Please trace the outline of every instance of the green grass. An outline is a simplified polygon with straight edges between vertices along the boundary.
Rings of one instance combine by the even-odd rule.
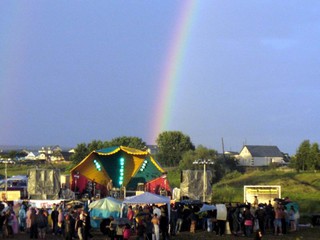
[[[60,169],[61,173],[64,174],[69,174],[68,170],[67,172],[68,167],[70,164],[69,162],[65,162],[49,164],[43,163],[43,164],[35,162],[34,164],[27,164],[29,165],[23,164],[18,164],[20,163],[14,164],[7,164],[7,173],[8,177],[16,175],[27,175],[29,169],[38,168],[56,168]],[[1,163],[0,166],[0,175],[4,176],[5,174],[5,164]]]
[[[320,197],[320,190],[319,185],[320,173],[305,173],[287,172],[272,170],[267,171],[254,171],[231,179],[227,177],[213,186],[214,195],[212,199],[221,201],[242,202],[243,200],[243,185],[281,185],[282,196],[289,196],[293,200],[298,202],[301,208],[301,212],[306,214],[320,212],[320,208],[318,204]]]
[[[282,197],[288,196],[293,200],[299,203],[302,216],[303,215],[308,215],[314,213],[320,213],[320,207],[319,203],[320,195],[320,172],[298,173],[294,171],[271,169],[273,170],[255,170],[242,174],[238,172],[234,172],[227,175],[220,181],[213,185],[213,189],[212,202],[243,202],[243,185],[281,185]],[[171,169],[168,172],[168,178],[172,187],[179,187],[180,183],[180,172],[175,169]]]

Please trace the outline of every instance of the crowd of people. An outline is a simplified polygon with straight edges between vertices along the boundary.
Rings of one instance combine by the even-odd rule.
[[[129,206],[126,211],[125,216],[123,219],[118,220],[112,217],[109,218],[108,221],[104,222],[101,228],[107,230],[105,231],[101,230],[106,234],[109,239],[128,240],[131,236],[135,236],[135,239],[144,240],[152,240],[167,239],[169,236],[169,213],[166,205],[160,206],[154,205],[148,205],[140,206],[142,205]]]
[[[200,229],[212,232],[217,235],[225,235],[227,230],[235,236],[243,236],[252,237],[253,234],[257,235],[257,239],[261,239],[261,236],[267,234],[281,235],[291,232],[297,231],[300,216],[298,208],[294,207],[298,205],[293,205],[289,198],[285,198],[284,200],[278,199],[272,204],[270,200],[269,203],[258,203],[258,199],[255,197],[254,203],[236,204],[226,204],[226,213],[223,217],[216,212],[220,210],[199,211],[199,207],[195,205],[182,205],[174,206],[171,211],[171,233],[174,235],[179,233],[181,229],[193,232],[193,224],[196,224],[196,229]]]
[[[270,234],[278,235],[287,234],[291,232],[297,231],[299,216],[299,211],[292,205],[287,203],[292,202],[287,198],[283,201],[278,201],[260,204],[259,205],[257,197],[252,204],[248,203],[242,204],[225,204],[226,213],[224,218],[217,213],[218,209],[204,211],[200,211],[201,204],[186,204],[180,203],[172,204],[169,213],[166,205],[159,207],[155,205],[133,206],[129,206],[126,215],[128,222],[116,226],[112,217],[106,226],[108,230],[107,235],[112,239],[128,239],[129,234],[137,234],[137,239],[156,240],[162,239],[165,240],[170,236],[174,236],[183,231],[188,231],[193,233],[197,230],[204,230],[220,236],[231,234],[238,236],[254,237],[257,239],[261,239],[263,235]]]
[[[63,202],[60,204],[54,204],[51,209],[41,208],[37,208],[29,205],[28,202],[24,202],[14,205],[3,201],[0,205],[0,233],[3,238],[15,238],[15,235],[19,233],[25,233],[31,239],[46,239],[46,234],[50,233],[51,234],[68,240],[75,239],[86,240],[92,238],[90,232],[91,226],[89,213],[82,208],[76,208]]]
[[[183,231],[189,231],[191,234],[198,230],[208,231],[218,235],[232,234],[236,236],[243,236],[252,237],[254,233],[257,239],[266,234],[282,235],[297,230],[299,215],[299,211],[291,203],[290,199],[278,200],[273,203],[263,204],[259,203],[256,197],[253,204],[248,203],[242,204],[231,204],[221,205],[225,206],[225,214],[218,214],[219,209],[212,209],[204,211],[199,211],[203,203],[183,203],[179,202],[171,205],[169,210],[167,205],[160,205],[152,204],[127,206],[124,213],[123,218],[115,218],[111,216],[101,222],[100,229],[103,234],[109,239],[126,240],[133,236],[137,239],[142,240],[165,240],[172,236],[176,235]],[[31,239],[46,239],[46,234],[50,234],[68,240],[75,239],[85,240],[93,238],[90,232],[91,227],[90,220],[90,214],[86,211],[84,207],[75,207],[62,202],[59,204],[55,204],[49,209],[33,207],[26,202],[13,205],[4,202],[0,204],[0,234],[7,239],[9,237],[14,238],[15,234],[24,233]]]

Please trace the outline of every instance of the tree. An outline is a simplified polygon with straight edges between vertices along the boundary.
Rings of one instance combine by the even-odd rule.
[[[211,170],[213,173],[213,177],[211,181],[216,182],[223,178],[227,174],[236,170],[237,168],[237,162],[234,158],[226,156],[219,155],[217,151],[212,149],[209,149],[201,145],[194,150],[195,151],[191,150],[187,151],[183,156],[183,157],[179,164],[179,170],[202,170],[204,165],[193,164],[194,161],[199,159],[208,160],[208,159],[212,160],[213,164],[207,164],[207,170]]]
[[[319,170],[320,168],[320,152],[318,143],[314,143],[311,145],[310,152],[310,161],[306,164],[308,164],[308,170],[313,170],[311,171]]]
[[[85,158],[90,152],[86,144],[85,143],[81,143],[77,145],[78,146],[74,149],[75,153],[70,156],[70,160],[72,161],[73,165],[75,165],[77,164]]]
[[[87,148],[88,148],[89,153],[93,151],[105,148],[105,144],[100,140],[93,140],[92,142],[88,144]]]
[[[189,136],[183,134],[182,132],[178,131],[166,131],[158,135],[156,142],[158,147],[158,151],[157,158],[159,162],[166,166],[178,166],[179,163],[182,158],[182,155],[186,152],[190,150],[194,150],[195,148],[192,142],[191,141]]]
[[[233,157],[229,156],[225,156],[219,155],[215,162],[214,167],[215,173],[213,181],[216,182],[222,179],[225,175],[234,171],[237,171],[237,160]]]
[[[123,137],[118,137],[111,140],[108,144],[110,147],[113,146],[124,146],[138,149],[143,150],[147,149],[146,148],[146,144],[141,138],[135,137],[121,136]]]
[[[303,171],[308,170],[312,171],[320,169],[320,152],[318,143],[315,143],[311,144],[309,140],[304,140],[300,145],[297,151],[295,156],[293,157],[292,162],[293,167],[298,171],[302,170]]]
[[[295,166],[297,170],[300,170],[305,171],[306,169],[307,163],[309,162],[310,154],[310,147],[311,149],[310,141],[308,140],[304,140],[300,145],[297,151],[296,156],[296,161]]]
[[[209,149],[201,145],[200,145],[194,150],[189,150],[183,154],[182,159],[179,163],[179,169],[182,170],[193,170],[200,169],[204,168],[197,164],[193,164],[194,161],[200,159],[210,159],[214,161],[217,159],[217,151],[212,149]],[[212,166],[213,165],[208,165],[208,167]]]

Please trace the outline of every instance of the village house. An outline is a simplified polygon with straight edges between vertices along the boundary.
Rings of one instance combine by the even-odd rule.
[[[236,157],[238,161],[240,166],[268,166],[273,163],[283,164],[287,163],[285,161],[286,158],[285,155],[281,152],[277,146],[252,145],[244,145],[242,149],[239,154]]]

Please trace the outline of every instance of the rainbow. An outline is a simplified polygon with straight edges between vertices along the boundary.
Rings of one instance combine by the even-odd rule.
[[[159,93],[156,99],[155,110],[152,116],[152,120],[150,134],[148,138],[148,143],[154,143],[159,133],[168,129],[172,113],[172,104],[175,98],[175,93],[179,80],[179,78],[186,49],[188,37],[194,21],[196,9],[196,0],[185,0],[181,2],[182,6],[178,15],[175,26],[173,30],[172,39],[169,46],[164,63],[163,70],[160,77],[159,84]]]

